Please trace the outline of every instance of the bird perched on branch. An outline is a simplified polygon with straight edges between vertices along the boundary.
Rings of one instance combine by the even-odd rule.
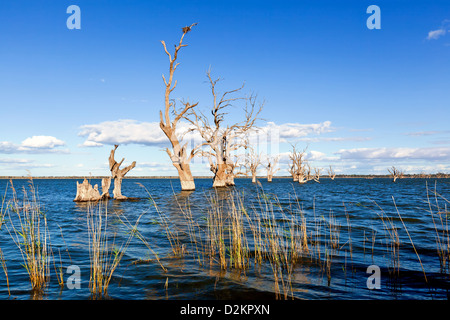
[[[189,26],[186,26],[182,28],[183,33],[186,33],[192,30],[190,29],[198,24],[199,23],[194,23]]]

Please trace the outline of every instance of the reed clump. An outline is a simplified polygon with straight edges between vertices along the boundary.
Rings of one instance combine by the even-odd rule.
[[[50,259],[52,251],[46,215],[40,205],[38,194],[34,187],[32,179],[28,185],[28,190],[24,186],[22,199],[19,199],[11,181],[12,198],[8,202],[7,209],[9,224],[5,225],[13,241],[19,250],[23,261],[23,265],[28,273],[33,293],[37,295],[41,294],[45,288],[50,278]]]
[[[108,224],[109,216],[107,202],[99,201],[95,206],[89,203],[87,209],[87,223],[89,246],[90,268],[90,273],[89,288],[93,299],[100,299],[107,296],[108,289],[115,271],[119,265],[137,229],[138,220],[135,225],[131,228],[127,238],[119,245],[116,244],[116,234],[111,235],[108,229]]]
[[[3,252],[1,248],[0,249],[0,263],[2,267],[3,271],[5,275],[8,292],[8,295],[10,295],[9,281],[7,265],[6,266],[6,261],[4,258]],[[5,221],[6,210],[5,205],[6,198],[6,194],[8,186],[7,186],[5,192],[5,194],[2,198],[0,210],[0,231]]]
[[[428,211],[431,217],[433,223],[435,234],[436,249],[440,266],[440,272],[450,278],[450,238],[448,217],[450,213],[448,209],[449,200],[437,192],[436,187],[430,190],[427,183],[427,204],[429,209]]]
[[[174,240],[174,230],[178,230],[177,235],[181,234],[190,240],[185,248],[184,253],[191,253],[200,265],[218,266],[222,271],[233,270],[246,273],[251,267],[260,268],[266,263],[272,271],[276,298],[282,298],[287,299],[293,297],[292,286],[292,276],[296,267],[303,259],[320,264],[331,278],[332,257],[339,248],[339,239],[340,227],[330,212],[330,222],[318,219],[313,226],[317,231],[308,231],[307,220],[300,206],[292,207],[283,207],[276,196],[264,193],[260,189],[255,198],[253,194],[251,199],[247,199],[244,193],[233,189],[224,191],[216,191],[206,195],[206,201],[207,205],[202,207],[205,216],[198,217],[193,214],[191,204],[178,204],[184,218],[184,225],[170,223],[164,218],[166,234],[173,248],[173,244],[177,243],[176,247],[180,246],[179,242]],[[329,238],[322,238],[325,232],[321,229],[329,227]],[[320,252],[325,249],[326,255]]]

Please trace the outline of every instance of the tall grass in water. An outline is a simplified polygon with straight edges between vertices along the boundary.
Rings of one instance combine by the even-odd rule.
[[[10,295],[9,281],[8,272],[2,249],[0,247],[0,263],[4,272],[8,291],[8,295]],[[8,186],[6,188],[4,197],[2,197],[1,205],[0,210],[0,231],[2,228],[2,226],[5,221],[6,209],[5,204],[6,198],[6,194]]]
[[[185,219],[184,229],[190,240],[188,248],[200,265],[206,265],[204,261],[209,261],[210,266],[217,265],[222,271],[231,270],[246,272],[251,266],[260,267],[265,261],[269,264],[272,271],[276,298],[288,298],[292,296],[291,276],[296,262],[303,254],[309,253],[304,216],[300,214],[288,214],[282,210],[277,198],[263,193],[258,195],[256,203],[248,204],[243,194],[233,190],[217,191],[206,196],[207,204],[202,210],[207,213],[204,219],[193,216],[190,205],[183,206],[179,205]],[[181,226],[174,226],[166,229],[174,229]],[[171,233],[167,233],[167,237],[171,238]]]
[[[436,191],[436,186],[434,190],[430,190],[427,184],[427,204],[429,208],[429,212],[434,225],[436,248],[439,260],[441,273],[446,274],[450,279],[450,238],[448,217],[450,213],[447,207],[450,202]]]
[[[12,198],[8,203],[8,216],[10,223],[5,225],[11,237],[21,254],[23,261],[23,265],[28,273],[32,288],[33,293],[38,296],[43,292],[50,278],[50,260],[52,253],[51,249],[50,236],[47,223],[47,218],[40,205],[37,192],[34,187],[32,179],[28,185],[29,191],[24,187],[22,200],[19,200],[11,181]]]
[[[375,201],[374,203],[379,211],[375,211],[383,224],[385,233],[384,234],[385,236],[386,252],[389,257],[388,272],[392,279],[395,279],[399,277],[400,267],[400,245],[401,245],[397,227],[394,222],[394,219],[387,214]]]
[[[90,273],[89,288],[93,298],[98,299],[107,296],[107,291],[113,275],[119,264],[134,235],[134,231],[137,226],[137,221],[134,228],[129,232],[129,236],[120,246],[116,246],[116,235],[111,236],[108,231],[108,221],[109,215],[106,202],[99,201],[94,208],[93,204],[88,204],[87,211],[87,222],[89,245],[90,267]]]

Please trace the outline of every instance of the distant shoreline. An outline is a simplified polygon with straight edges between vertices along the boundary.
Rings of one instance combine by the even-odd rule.
[[[10,180],[31,179],[72,179],[76,180],[81,179],[101,179],[106,178],[111,176],[0,176],[0,180]],[[381,178],[393,178],[389,175],[336,175],[336,179],[362,178],[366,179]],[[414,178],[425,178],[429,179],[450,178],[450,174],[432,174],[425,176],[421,176],[418,174],[413,174],[409,175],[405,175],[403,179]],[[179,176],[127,176],[129,177],[124,177],[124,179],[179,179]],[[194,176],[194,179],[213,179],[213,176]],[[292,179],[292,176],[274,176],[273,179]],[[262,180],[268,179],[266,176],[258,176],[257,179]],[[251,177],[237,177],[234,179],[251,179]],[[321,176],[320,179],[330,179],[330,176]]]

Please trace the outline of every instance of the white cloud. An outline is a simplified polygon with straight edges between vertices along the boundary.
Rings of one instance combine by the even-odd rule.
[[[31,160],[25,159],[20,159],[4,158],[0,158],[0,163],[5,164],[24,164],[32,162]]]
[[[368,137],[316,137],[312,138],[301,138],[298,140],[310,143],[313,142],[347,142],[345,141],[359,142],[372,140],[372,138]]]
[[[449,30],[448,30],[450,27],[450,20],[449,20],[445,19],[447,20],[442,21],[440,29],[429,31],[427,36],[427,40],[436,40],[445,35]]]
[[[86,141],[80,146],[91,147],[98,147],[107,144],[111,145],[116,144],[132,144],[155,145],[161,145],[168,142],[166,137],[160,128],[158,122],[139,122],[135,120],[129,120],[108,121],[90,125],[83,125],[79,134],[79,136],[86,137]]]
[[[15,153],[19,147],[19,146],[16,145],[10,142],[4,141],[0,141],[0,153]]]
[[[305,156],[306,160],[311,161],[333,161],[338,159],[338,157],[330,157],[328,156],[324,153],[319,151],[311,150],[312,151],[307,151]]]
[[[68,153],[68,150],[60,149],[57,148],[65,145],[65,142],[54,137],[50,136],[33,136],[26,139],[19,145],[6,141],[0,141],[0,153],[6,154],[25,153]]]
[[[100,147],[104,145],[102,143],[98,143],[98,142],[86,140],[86,141],[82,142],[84,143],[77,146],[82,147]]]
[[[405,133],[406,135],[413,136],[428,136],[441,134],[445,134],[450,133],[450,131],[448,130],[435,130],[431,131],[425,131],[411,132]]]
[[[342,149],[334,154],[339,154],[341,159],[366,160],[366,159],[375,160],[381,160],[392,159],[390,160],[400,159],[409,160],[407,159],[424,160],[448,160],[450,157],[450,147],[430,147],[428,148],[366,148],[346,149]]]
[[[87,138],[80,146],[83,147],[99,147],[105,144],[139,144],[151,146],[162,146],[168,144],[168,139],[160,128],[159,122],[141,122],[129,119],[122,119],[122,120],[102,122],[98,124],[83,125],[78,135]],[[314,124],[307,124],[289,123],[278,125],[273,122],[268,122],[266,126],[260,127],[249,137],[252,142],[257,141],[260,143],[271,141],[271,143],[281,143],[312,134],[320,134],[333,131],[330,120],[325,122]],[[180,121],[177,130],[177,134],[179,137],[183,136],[183,141],[188,141],[193,146],[201,141],[199,134],[195,132],[190,132],[185,135],[182,135],[190,129],[188,124]]]
[[[263,133],[267,133],[278,134],[280,142],[286,142],[290,139],[301,138],[313,134],[319,135],[320,134],[335,131],[331,126],[331,121],[324,121],[324,122],[313,124],[287,123],[278,125],[273,122],[268,122],[267,125],[258,129],[259,134]]]
[[[45,148],[49,149],[54,148],[58,146],[64,146],[65,142],[54,137],[50,136],[33,136],[30,138],[28,138],[24,140],[21,144],[22,147],[27,148]]]
[[[437,29],[439,30],[435,30],[428,32],[427,40],[436,40],[442,36],[446,34],[446,30],[444,29]]]
[[[36,164],[34,160],[23,159],[5,158],[0,158],[0,166],[5,167],[9,169],[20,169],[43,168],[47,168],[54,167],[54,165],[52,164],[45,163],[43,164],[37,163]]]

